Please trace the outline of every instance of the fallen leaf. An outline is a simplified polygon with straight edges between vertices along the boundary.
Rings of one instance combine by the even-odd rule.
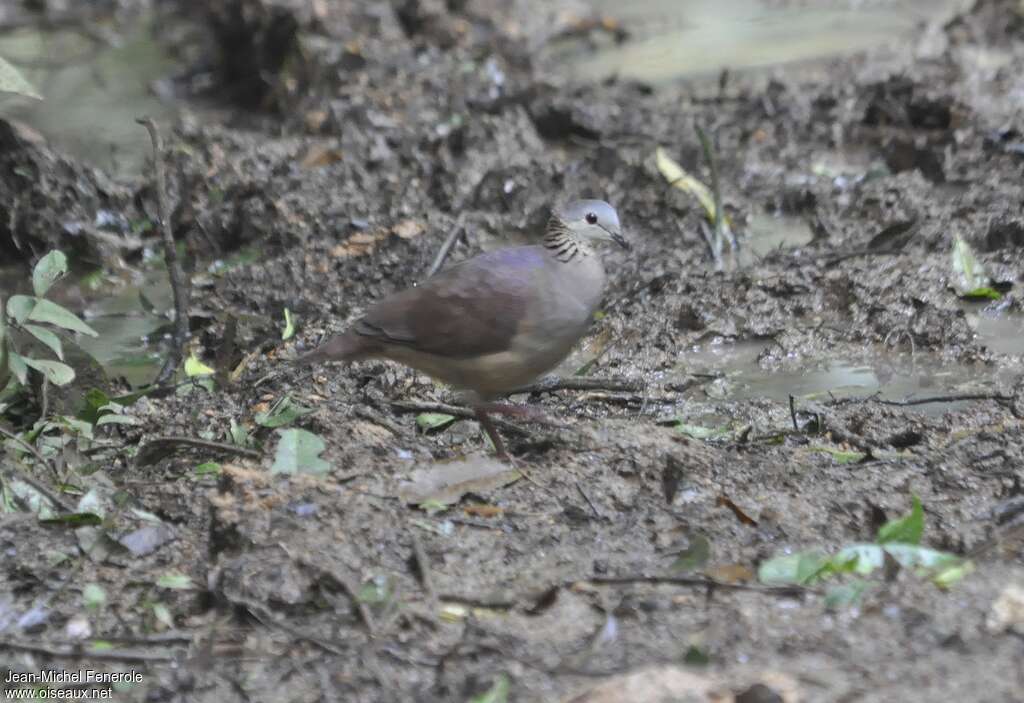
[[[705,570],[705,573],[708,577],[720,582],[729,584],[746,583],[754,581],[756,576],[752,569],[745,565],[741,564],[731,564],[727,565],[718,566]]]
[[[721,494],[716,501],[716,506],[721,507],[726,507],[731,510],[740,522],[746,525],[753,526],[757,526],[759,523],[745,512],[727,496]]]
[[[438,463],[428,468],[416,469],[410,473],[409,480],[402,483],[398,491],[398,496],[403,502],[418,505],[429,502],[442,505],[450,505],[459,501],[463,495],[469,492],[484,493],[501,487],[520,479],[522,474],[496,459],[479,455],[473,455],[446,463]]]
[[[473,504],[465,506],[463,510],[466,515],[488,518],[497,517],[503,514],[504,509],[495,505],[485,504]]]
[[[326,143],[311,144],[299,162],[301,167],[305,169],[312,169],[324,167],[342,160],[343,156],[343,152],[339,149]]]
[[[398,223],[392,228],[392,232],[399,237],[403,239],[411,239],[417,237],[425,231],[424,226],[417,221],[409,219],[410,220],[404,220]]]
[[[999,634],[1013,630],[1024,636],[1024,583],[1017,584],[1011,583],[1005,587],[993,604],[986,619],[986,627],[991,634]]]

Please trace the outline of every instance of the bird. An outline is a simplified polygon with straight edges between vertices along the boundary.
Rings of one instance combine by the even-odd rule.
[[[385,359],[407,365],[463,392],[463,397],[492,442],[499,460],[512,461],[489,415],[496,413],[537,419],[538,413],[528,406],[499,403],[496,399],[529,383],[559,364],[586,332],[601,301],[607,277],[597,248],[610,241],[629,251],[631,247],[623,235],[616,209],[603,200],[581,199],[553,208],[541,243],[493,250],[445,268],[416,286],[376,301],[350,328],[296,359],[297,364]]]

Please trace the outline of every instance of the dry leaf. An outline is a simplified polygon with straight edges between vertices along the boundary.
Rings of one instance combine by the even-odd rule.
[[[399,222],[392,228],[392,232],[399,237],[403,239],[411,239],[422,234],[425,230],[424,226],[414,220],[409,219]]]
[[[310,145],[300,162],[300,166],[305,169],[313,169],[327,166],[342,160],[343,154],[341,150],[326,143],[318,143]]]
[[[417,505],[429,502],[450,505],[460,500],[463,495],[469,492],[485,493],[518,480],[522,474],[496,459],[479,455],[472,455],[454,461],[435,464],[429,467],[412,471],[408,481],[403,482],[398,488],[398,496],[403,502]]]
[[[503,508],[494,505],[486,504],[473,504],[466,506],[463,510],[466,515],[489,518],[500,516],[504,512]]]

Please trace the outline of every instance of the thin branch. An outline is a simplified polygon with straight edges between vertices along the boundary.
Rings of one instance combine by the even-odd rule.
[[[462,233],[464,232],[463,218],[461,215],[457,222],[453,225],[452,230],[442,245],[426,274],[426,278],[429,278],[439,271],[443,265],[452,247]]]
[[[579,481],[577,481],[576,486],[577,490],[587,503],[596,517],[600,519],[604,517],[597,508],[583,488]]]
[[[136,466],[142,466],[148,463],[141,460],[149,449],[155,446],[164,445],[180,445],[238,455],[257,460],[262,458],[262,452],[230,444],[182,436],[157,436],[150,439],[139,447],[136,457]]]
[[[45,459],[39,451],[34,446],[27,442],[19,436],[7,430],[0,426],[0,434],[17,443],[34,456],[34,458],[50,470],[54,477],[55,482],[59,484],[61,482],[60,477],[55,466]],[[33,479],[23,476],[21,477],[42,492],[56,504],[64,508],[63,503],[49,494],[47,490],[36,485]]]
[[[601,390],[606,391],[617,391],[637,393],[642,391],[645,386],[643,380],[623,378],[571,377],[548,376],[532,384],[515,389],[505,395],[511,395],[527,393],[540,393],[551,392],[560,390],[587,391]]]
[[[629,585],[638,583],[661,584],[726,590],[755,592],[784,597],[801,597],[810,593],[819,593],[814,589],[797,585],[769,586],[757,584],[729,583],[706,577],[664,576],[652,576],[638,575],[636,576],[610,577],[592,577],[584,578],[562,585],[568,588],[580,581],[600,585]]]
[[[164,384],[173,377],[183,358],[185,344],[189,336],[188,305],[188,291],[186,286],[184,273],[178,258],[169,217],[170,210],[166,186],[166,180],[163,159],[163,145],[159,130],[155,122],[150,117],[142,117],[135,121],[145,127],[149,133],[154,153],[155,186],[157,197],[159,228],[163,242],[166,263],[172,288],[175,312],[174,333],[170,352],[154,382],[154,386]]]
[[[893,406],[911,406],[935,403],[948,403],[966,401],[979,401],[988,400],[1001,402],[1015,401],[1016,395],[1005,395],[996,393],[988,394],[981,393],[975,394],[958,394],[939,396],[933,396],[918,398],[909,398],[901,400],[888,400],[880,397],[881,390],[870,395],[862,397],[851,397],[831,398],[826,405],[837,406],[870,402]]]
[[[427,595],[432,615],[436,618],[439,611],[439,603],[436,590],[427,555],[420,538],[415,529],[409,530],[413,548],[413,552],[422,585]]]
[[[1015,399],[1014,395],[992,394],[968,394],[937,396],[899,400],[889,400],[877,397],[870,397],[865,400],[885,405],[900,406],[909,406],[936,403],[947,403],[965,401],[992,400],[993,401],[1011,401]]]
[[[152,653],[135,650],[88,650],[80,643],[53,642],[49,643],[38,640],[24,641],[3,637],[0,641],[0,649],[6,648],[58,657],[80,658],[104,661],[131,662],[169,662],[174,661],[178,658],[171,654]]]

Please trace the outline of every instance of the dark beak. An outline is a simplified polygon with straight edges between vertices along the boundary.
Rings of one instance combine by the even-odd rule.
[[[627,251],[630,251],[632,248],[628,241],[623,237],[621,233],[617,232],[611,232],[610,234],[613,241]]]

